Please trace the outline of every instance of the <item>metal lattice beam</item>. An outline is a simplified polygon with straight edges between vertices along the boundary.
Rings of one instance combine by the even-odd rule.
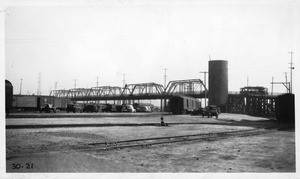
[[[114,96],[121,95],[122,93],[122,88],[118,87],[108,86],[104,86],[100,87],[92,87],[88,96],[87,94],[87,97],[92,97],[109,96]]]
[[[155,94],[162,95],[164,91],[163,86],[159,84],[153,83],[142,83],[140,84],[130,84],[125,86],[124,92],[127,92],[127,89],[130,95],[148,95]],[[124,93],[122,94],[127,94],[125,93]]]
[[[118,99],[126,99],[128,98],[133,99],[137,98],[138,99],[163,99],[174,94],[180,94],[189,95],[195,97],[202,97],[206,88],[202,81],[199,79],[191,79],[187,80],[170,81],[166,88],[163,87],[163,85],[151,82],[151,83],[127,84],[124,88],[113,86],[109,86],[93,87],[88,89],[84,88],[77,88],[66,90],[55,90],[51,91],[50,96],[62,97],[71,98],[74,100],[95,100]]]
[[[67,98],[68,96],[69,90],[53,90],[50,92],[50,96],[53,96],[61,98]]]
[[[179,94],[183,94],[187,95],[191,94],[200,94],[204,92],[206,88],[207,91],[207,89],[203,82],[199,79],[190,79],[188,80],[182,80],[170,81],[167,86],[166,89],[166,95]],[[202,87],[204,88],[202,91]]]

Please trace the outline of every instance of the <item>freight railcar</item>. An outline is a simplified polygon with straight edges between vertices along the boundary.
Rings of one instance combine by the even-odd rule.
[[[198,109],[201,107],[201,103],[198,99],[191,97],[183,95],[173,95],[169,100],[169,111],[173,113],[174,114],[185,114],[190,113],[194,110]]]
[[[279,95],[276,99],[275,111],[276,117],[277,120],[282,123],[289,123],[295,125],[295,98],[294,94],[282,94],[284,95]]]
[[[54,103],[54,107],[55,105],[56,109],[62,110],[66,110],[67,109],[67,105],[71,103],[71,99],[65,98],[55,98]]]
[[[5,111],[7,115],[8,115],[12,107],[13,99],[13,87],[10,81],[6,80],[5,81]]]
[[[40,108],[44,106],[45,104],[49,104],[53,105],[56,109],[62,110],[66,110],[67,106],[67,104],[70,104],[71,102],[71,100],[67,98],[57,98],[53,96],[39,96],[37,97],[38,107]]]
[[[38,110],[37,96],[21,95],[14,95],[13,98],[13,109],[19,111],[33,111]]]
[[[58,98],[51,96],[45,96],[27,95],[13,95],[13,99],[12,106],[13,109],[19,111],[39,111],[45,104],[49,104],[53,105],[56,109],[62,110],[66,110],[67,106],[67,104],[71,103],[71,100],[67,98]]]

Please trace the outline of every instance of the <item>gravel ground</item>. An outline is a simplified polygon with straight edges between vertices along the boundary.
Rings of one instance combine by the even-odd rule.
[[[209,119],[196,116],[189,116],[185,115],[177,116],[164,116],[167,123],[183,123],[179,125],[171,125],[167,127],[155,126],[140,126],[126,127],[122,126],[104,127],[47,128],[39,129],[6,129],[6,162],[7,172],[156,172],[201,172],[279,172],[295,172],[295,134],[294,130],[278,130],[274,132],[255,136],[237,137],[233,137],[212,141],[208,141],[180,144],[163,145],[140,148],[135,148],[107,151],[92,150],[86,151],[82,150],[88,143],[146,138],[205,133],[248,129],[266,127],[273,127],[277,125],[275,122],[264,118],[257,118],[244,115],[222,114],[219,119]],[[37,119],[7,119],[5,124],[10,125],[19,124],[32,124],[36,123],[51,124],[59,122],[64,123],[74,122],[79,123],[91,123],[95,122],[100,123],[142,123],[159,121],[159,116],[116,117],[112,117],[91,118],[83,119],[85,118]],[[21,164],[23,168],[15,169],[16,164]],[[202,124],[206,122],[213,124]]]
[[[118,123],[155,123],[155,122],[159,123],[161,115],[159,114],[143,114],[137,113],[133,114],[123,113],[106,113],[101,116],[95,117],[80,117],[82,114],[75,113],[74,116],[78,115],[79,117],[74,118],[70,117],[66,117],[48,118],[10,118],[6,119],[6,125],[24,125],[46,124],[44,125],[51,124],[97,124]],[[203,122],[213,123],[228,122],[245,120],[250,121],[261,121],[270,120],[266,118],[256,117],[247,115],[227,114],[220,114],[218,119],[214,118],[202,118],[201,116],[179,115],[163,115],[165,123],[166,122],[172,123]],[[47,116],[49,114],[43,114]]]

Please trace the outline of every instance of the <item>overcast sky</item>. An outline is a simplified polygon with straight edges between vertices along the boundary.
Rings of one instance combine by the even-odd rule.
[[[20,92],[20,83],[23,78],[22,94],[36,93],[38,88],[38,74],[41,73],[41,86],[42,94],[49,94],[49,90],[53,89],[57,80],[58,84],[57,89],[69,89],[74,88],[74,79],[77,79],[77,87],[82,88],[96,87],[97,76],[99,76],[99,86],[123,86],[123,74],[125,74],[127,84],[153,82],[164,85],[164,68],[167,68],[167,81],[199,78],[203,80],[203,75],[198,72],[208,70],[209,55],[216,60],[228,60],[229,74],[229,91],[238,91],[242,87],[246,86],[248,76],[250,86],[265,86],[271,91],[271,81],[273,75],[275,81],[285,81],[284,73],[288,72],[288,81],[290,77],[289,70],[290,56],[289,51],[294,51],[294,61],[296,66],[300,52],[295,50],[300,48],[300,10],[299,1],[272,1],[268,0],[256,1],[213,1],[191,1],[187,2],[183,0],[171,1],[166,0],[156,1],[89,1],[85,3],[54,6],[46,4],[41,6],[21,4],[6,6],[7,13],[2,13],[5,19],[5,78],[13,83],[15,95]],[[278,92],[285,92],[283,85],[275,85],[274,90]]]

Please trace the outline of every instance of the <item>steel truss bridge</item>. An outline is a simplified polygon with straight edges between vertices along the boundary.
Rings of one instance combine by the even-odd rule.
[[[205,98],[205,89],[208,95],[208,91],[206,87],[200,79],[189,79],[187,80],[182,80],[170,81],[164,89],[163,85],[155,83],[148,83],[128,84],[123,87],[113,86],[104,86],[88,88],[78,88],[66,90],[54,90],[50,92],[50,96],[54,96],[60,98],[69,98],[73,101],[82,101],[86,102],[93,101],[129,101],[129,103],[139,100],[157,99],[161,100],[161,106],[163,106],[163,100],[166,107],[166,99],[168,99],[174,95],[179,94],[189,96],[196,98]],[[261,116],[275,116],[275,100],[278,95],[245,95],[237,93],[235,94],[228,94],[228,97],[226,107],[226,112],[234,113],[247,114]]]
[[[166,99],[168,99],[174,95],[179,94],[193,97],[198,98],[205,98],[205,90],[208,97],[208,91],[206,87],[200,79],[189,79],[187,80],[182,80],[170,81],[165,89],[163,85],[155,83],[148,83],[128,84],[123,87],[113,86],[104,86],[88,88],[78,88],[66,90],[54,90],[50,92],[50,96],[54,96],[60,98],[69,98],[73,101],[82,101],[86,102],[91,101],[107,101],[111,100],[116,101],[122,100],[123,101],[129,101],[129,103],[134,102],[134,100],[161,99],[161,108],[163,105],[163,100],[166,107]],[[247,114],[261,116],[275,116],[275,103],[276,97],[280,94],[274,95],[245,95],[237,93],[235,94],[228,94],[228,98],[226,106],[226,112],[234,113]]]
[[[152,82],[150,83],[127,84],[123,87],[113,86],[104,86],[88,88],[77,88],[66,90],[53,90],[50,92],[50,96],[54,96],[60,98],[69,98],[73,101],[88,101],[111,100],[135,100],[158,99],[167,99],[174,95],[178,94],[185,95],[197,98],[205,98],[205,90],[208,91],[202,80],[198,79],[189,79],[187,80],[182,80],[170,81],[164,89],[163,85]]]

